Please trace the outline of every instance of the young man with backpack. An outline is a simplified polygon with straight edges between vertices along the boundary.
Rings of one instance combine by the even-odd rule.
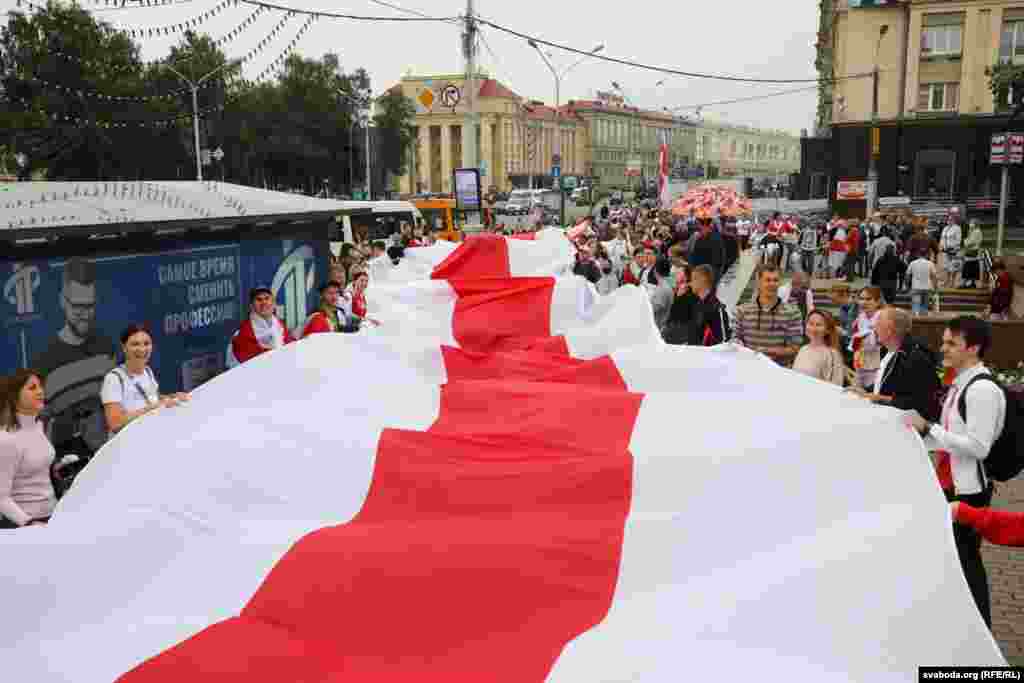
[[[945,399],[939,423],[929,422],[916,411],[908,412],[908,422],[924,437],[926,446],[934,453],[940,483],[950,501],[962,502],[976,508],[988,507],[993,495],[993,480],[1004,481],[1020,471],[1017,439],[1018,415],[1016,398],[1009,401],[1007,394],[982,361],[992,341],[991,324],[974,316],[961,316],[949,321],[944,332],[942,345],[943,365],[955,371],[957,375]],[[964,574],[979,611],[988,626],[992,626],[988,582],[980,551],[982,537],[976,530],[955,522],[953,532]]]

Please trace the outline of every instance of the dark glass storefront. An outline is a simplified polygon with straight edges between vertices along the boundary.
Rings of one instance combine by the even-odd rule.
[[[992,211],[992,200],[999,200],[1001,167],[989,164],[989,147],[992,134],[1006,131],[1007,117],[983,116],[951,116],[942,118],[880,123],[880,156],[877,164],[879,179],[878,196],[883,197],[902,195],[911,197],[915,202],[950,202],[967,206],[969,211]],[[869,126],[865,124],[833,126],[831,139],[833,168],[830,199],[835,201],[835,179],[866,179],[868,174]],[[1012,210],[1017,189],[1024,186],[1024,168],[1012,165],[1009,177],[1010,206]],[[1024,122],[1015,122],[1014,131],[1024,130]]]

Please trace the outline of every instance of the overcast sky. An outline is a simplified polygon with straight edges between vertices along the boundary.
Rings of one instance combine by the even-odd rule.
[[[604,43],[604,55],[685,71],[770,79],[815,79],[813,44],[817,27],[817,4],[812,0],[778,0],[770,4],[745,0],[719,0],[709,3],[672,3],[661,0],[640,0],[603,4],[580,0],[477,0],[476,11],[482,17],[525,34],[587,50]],[[745,84],[671,76],[591,59],[578,66],[562,82],[562,100],[590,97],[616,80],[638,105],[654,108],[693,105],[793,90],[802,91],[762,100],[704,108],[706,117],[797,132],[812,126],[816,97],[812,84]],[[426,75],[458,72],[464,68],[458,42],[459,26],[447,23],[399,23],[322,19],[307,32],[296,51],[308,57],[319,57],[330,51],[338,53],[346,70],[364,66],[371,75],[374,91],[379,93],[408,72]],[[551,102],[554,98],[553,78],[535,51],[522,39],[483,26],[484,41],[480,53],[482,66],[522,96]],[[96,11],[97,15],[123,28],[158,27],[193,17],[218,5],[221,0],[191,0],[175,6]],[[276,0],[276,5],[372,16],[411,16],[369,0]],[[271,11],[225,49],[229,56],[242,56],[265,36],[283,15]],[[456,16],[465,12],[465,2],[446,0],[386,0],[391,4],[439,17]],[[296,33],[304,18],[296,17],[245,71],[250,78],[276,57]],[[253,11],[242,3],[207,21],[202,27],[215,38],[228,32]],[[147,59],[161,58],[176,38],[147,39],[142,56]],[[577,56],[552,48],[552,62],[561,69],[573,64]],[[0,7],[14,6],[14,0],[0,0]]]

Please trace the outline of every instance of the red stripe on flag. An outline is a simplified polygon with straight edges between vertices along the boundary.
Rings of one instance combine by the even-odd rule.
[[[536,232],[529,232],[527,233],[515,233],[511,236],[513,240],[514,239],[533,241],[537,240],[536,239]]]
[[[502,378],[549,382],[574,382],[584,384],[611,386],[612,378],[618,377],[618,371],[610,357],[604,357],[590,361],[585,361],[569,357],[567,353],[561,354],[549,354],[532,350],[526,352],[518,351],[498,353],[483,353],[448,347],[442,347],[445,366],[449,374],[462,380],[475,379]],[[623,390],[627,390],[624,381],[619,378],[619,386]]]
[[[541,683],[566,644],[604,619],[613,600],[632,488],[632,459],[627,449],[642,397],[629,392],[611,358],[583,362],[567,356],[517,351],[495,354],[447,348],[443,351],[449,383],[443,387],[438,421],[426,432],[385,429],[379,441],[372,483],[362,510],[350,523],[314,531],[295,544],[273,570],[239,617],[222,622],[152,659],[119,679],[124,683],[259,683],[344,681],[354,683]],[[495,295],[487,286],[462,284],[461,290]],[[564,417],[578,413],[585,406],[586,424]]]
[[[550,311],[555,279],[548,277],[499,279],[452,280],[448,282],[458,296],[453,321],[453,336],[461,347],[481,351],[514,350],[541,350],[552,352]]]
[[[435,267],[431,275],[432,279],[500,278],[511,277],[508,253],[508,244],[504,237],[488,234],[470,236],[463,242],[443,261]]]

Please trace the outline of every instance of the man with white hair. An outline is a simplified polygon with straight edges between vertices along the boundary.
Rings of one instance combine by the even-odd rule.
[[[941,286],[946,287],[952,287],[956,286],[959,274],[962,268],[962,259],[961,250],[963,237],[958,208],[950,212],[949,221],[942,231],[940,239],[940,251],[941,265],[940,270],[943,278]]]

